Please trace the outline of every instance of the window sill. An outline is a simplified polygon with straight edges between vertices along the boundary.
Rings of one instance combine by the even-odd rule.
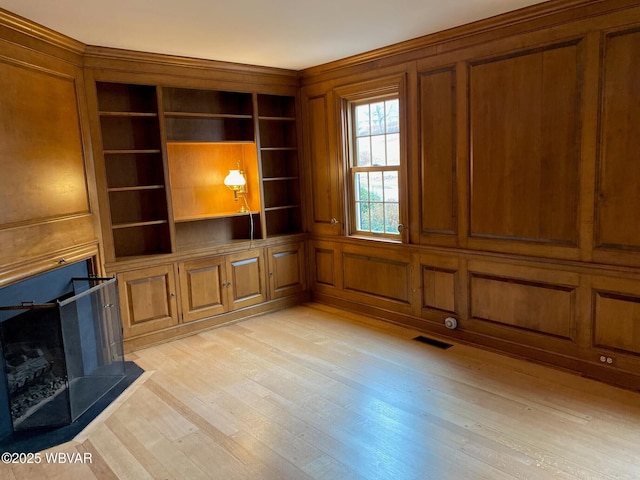
[[[403,244],[402,238],[395,239],[387,237],[380,237],[365,235],[361,235],[355,234],[357,235],[349,235],[348,238],[359,240],[392,244]]]

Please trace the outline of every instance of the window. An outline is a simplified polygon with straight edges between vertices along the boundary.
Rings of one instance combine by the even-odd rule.
[[[359,235],[372,235],[400,239],[400,186],[399,181],[401,161],[399,100],[398,95],[380,98],[361,100],[349,102],[348,131],[349,145],[350,203],[351,233]]]

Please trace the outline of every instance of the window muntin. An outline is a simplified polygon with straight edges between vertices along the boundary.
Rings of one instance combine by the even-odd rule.
[[[351,143],[350,168],[352,191],[352,233],[368,235],[385,236],[398,239],[399,235],[398,228],[400,223],[399,186],[400,150],[399,98],[396,96],[380,99],[351,102],[350,129]]]

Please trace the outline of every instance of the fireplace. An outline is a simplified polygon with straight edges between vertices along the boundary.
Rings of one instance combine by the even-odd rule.
[[[69,266],[20,285],[6,287],[0,296],[3,303],[8,299],[41,297],[55,290],[55,296],[48,301],[30,300],[0,306],[0,340],[4,379],[0,378],[0,402],[1,416],[10,419],[0,426],[0,437],[15,432],[68,425],[75,421],[96,402],[126,377],[116,282],[115,278],[90,277],[87,266],[80,261],[80,265]]]

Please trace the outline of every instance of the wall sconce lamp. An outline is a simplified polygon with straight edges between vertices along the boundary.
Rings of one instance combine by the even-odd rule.
[[[237,169],[235,170],[230,170],[228,175],[224,178],[224,183],[228,188],[234,192],[234,200],[237,201],[239,200],[239,195],[244,195],[246,192],[246,178],[245,178],[242,170]],[[247,212],[243,202],[240,207],[238,211],[239,213],[243,213]]]

